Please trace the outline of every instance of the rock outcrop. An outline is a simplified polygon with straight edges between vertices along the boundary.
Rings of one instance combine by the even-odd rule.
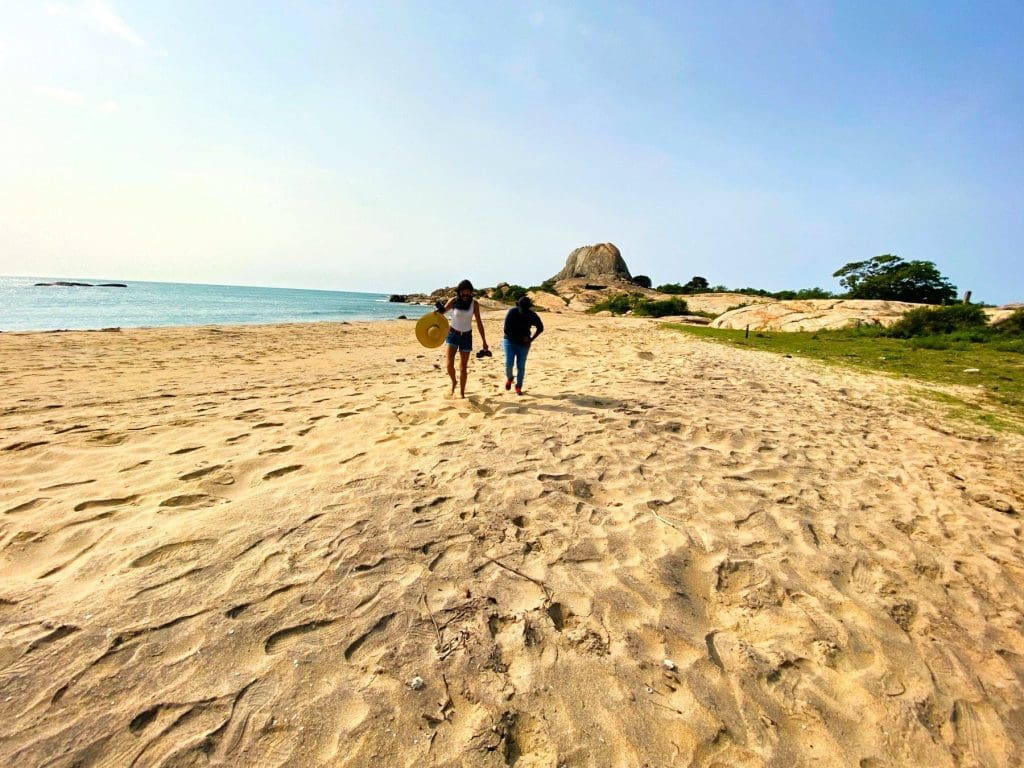
[[[607,278],[612,277],[631,282],[632,277],[626,264],[619,250],[613,243],[602,243],[596,245],[580,247],[574,250],[569,256],[564,267],[553,279],[557,281],[574,278]]]
[[[752,305],[728,311],[712,321],[711,327],[717,328],[762,330],[796,332],[840,329],[863,324],[889,326],[899,320],[906,311],[927,305],[904,302],[873,300],[849,300],[824,299],[818,300],[784,301]]]
[[[567,310],[567,301],[560,296],[544,291],[529,291],[528,295],[533,303],[535,309],[538,309],[555,312],[561,312]]]
[[[109,283],[95,284],[79,282],[63,281],[59,281],[51,283],[45,282],[34,283],[35,287],[105,287],[128,288],[127,284],[119,283]]]

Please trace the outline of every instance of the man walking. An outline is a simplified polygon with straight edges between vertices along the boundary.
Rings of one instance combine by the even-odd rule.
[[[509,390],[513,382],[513,363],[516,367],[515,391],[517,395],[522,395],[522,387],[525,374],[526,360],[531,344],[545,329],[539,316],[531,308],[533,303],[528,296],[522,296],[514,307],[509,310],[504,321],[504,337],[503,344],[505,352],[506,370],[505,390]]]

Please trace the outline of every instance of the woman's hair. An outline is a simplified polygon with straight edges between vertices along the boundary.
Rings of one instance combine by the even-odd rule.
[[[461,293],[462,291],[467,289],[473,291],[474,289],[472,283],[468,279],[464,279],[458,284],[457,289],[457,293]]]

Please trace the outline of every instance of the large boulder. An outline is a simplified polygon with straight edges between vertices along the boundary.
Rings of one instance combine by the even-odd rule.
[[[632,281],[630,272],[617,247],[609,242],[595,245],[581,247],[574,250],[569,256],[564,267],[553,279],[557,281],[574,278],[584,278],[605,279],[614,277],[627,281]]]
[[[846,328],[860,324],[888,326],[899,320],[906,311],[926,305],[904,302],[877,300],[846,300],[825,299],[819,300],[783,301],[772,303],[761,303],[728,311],[712,321],[711,328],[742,329],[780,331],[814,331]]]
[[[718,316],[742,305],[769,304],[778,302],[775,298],[762,296],[754,296],[743,294],[727,292],[723,293],[708,293],[680,295],[679,298],[686,300],[689,310]]]
[[[544,291],[531,291],[527,293],[533,304],[535,309],[541,309],[554,312],[562,312],[566,310],[567,306],[567,301],[560,296]]]

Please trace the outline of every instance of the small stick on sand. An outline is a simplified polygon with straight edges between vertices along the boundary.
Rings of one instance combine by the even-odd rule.
[[[437,638],[437,644],[435,648],[435,652],[439,652],[443,644],[441,632],[437,624],[429,605],[425,589],[421,583],[421,592],[423,601]]]
[[[550,603],[552,597],[551,593],[543,582],[536,579],[491,557],[484,555],[485,559],[494,564],[535,584],[541,588]]]
[[[659,515],[656,511],[652,509],[652,514],[659,520],[670,526],[678,531],[682,532],[679,527],[668,520]]]

